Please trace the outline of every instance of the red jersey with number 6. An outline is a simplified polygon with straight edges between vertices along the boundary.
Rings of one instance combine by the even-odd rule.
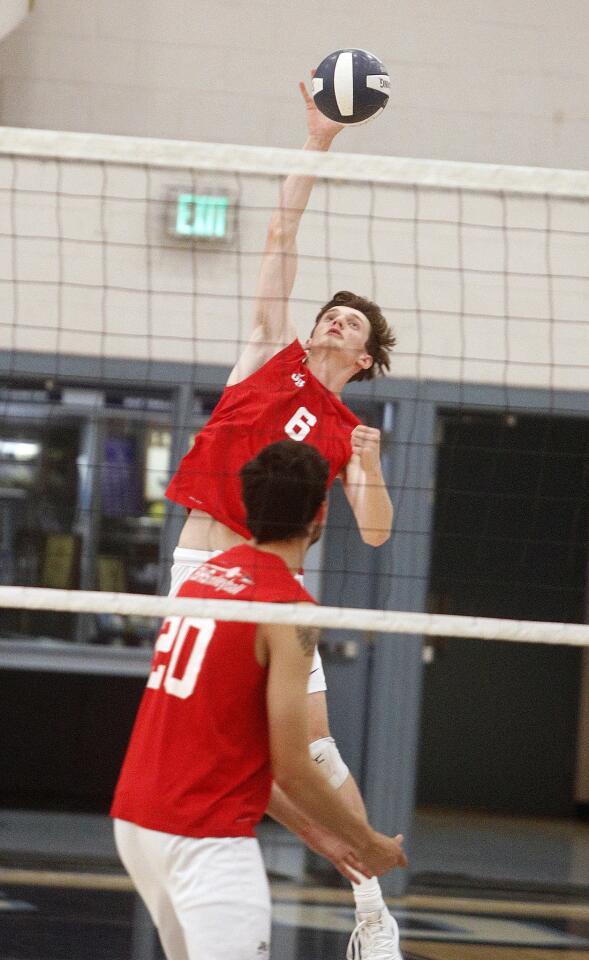
[[[157,831],[191,837],[227,837],[252,836],[266,809],[271,787],[271,773],[266,698],[267,669],[260,666],[255,654],[256,624],[215,621],[211,619],[167,617],[155,646],[150,676],[138,712],[111,809],[111,816]],[[293,603],[315,601],[293,577],[282,558],[242,543],[198,567],[178,591],[181,597]]]
[[[329,486],[351,458],[351,432],[361,421],[310,372],[305,364],[306,354],[298,339],[279,352],[248,378],[225,389],[208,422],[196,438],[193,448],[183,459],[166,492],[167,497],[189,509],[195,508],[204,511],[245,538],[252,537],[245,525],[245,512],[240,493],[239,470],[268,444],[287,438],[313,444],[330,464]]]

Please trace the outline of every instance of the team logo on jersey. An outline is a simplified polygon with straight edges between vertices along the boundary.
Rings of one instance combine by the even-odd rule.
[[[291,377],[295,384],[299,388],[304,386],[306,381],[304,374],[298,373],[292,373]]]
[[[240,593],[247,587],[255,584],[252,579],[243,574],[240,567],[224,568],[208,562],[197,567],[189,579],[212,588],[217,592],[223,592],[233,595]]]

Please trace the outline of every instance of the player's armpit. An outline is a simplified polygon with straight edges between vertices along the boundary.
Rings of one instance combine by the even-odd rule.
[[[256,326],[253,331],[249,341],[244,348],[229,376],[226,385],[231,386],[241,382],[258,370],[289,343],[296,339],[296,331],[293,327],[287,334],[288,339],[279,337],[271,338],[261,326]]]

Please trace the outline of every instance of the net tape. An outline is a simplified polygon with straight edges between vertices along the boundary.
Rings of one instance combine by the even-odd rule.
[[[589,173],[585,171],[502,165],[343,153],[331,153],[227,144],[208,143],[15,128],[4,128],[0,144],[0,155],[137,165],[144,164],[154,167],[207,170],[271,175],[306,174],[336,180],[370,181],[401,185],[419,184],[424,187],[514,193],[540,196],[549,195],[580,198],[589,198]]]
[[[72,591],[25,587],[0,587],[0,607],[22,609],[63,611],[73,613],[105,613],[129,616],[154,617],[180,616],[249,623],[273,623],[336,629],[348,629],[366,632],[493,640],[575,646],[589,646],[589,625],[445,615],[292,604],[280,604],[227,600],[205,600],[95,591]]]

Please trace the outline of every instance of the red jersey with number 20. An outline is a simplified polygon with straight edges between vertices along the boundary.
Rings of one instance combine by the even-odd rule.
[[[170,617],[165,620],[154,650],[151,672],[139,709],[115,793],[110,815],[153,830],[196,838],[252,836],[267,806],[271,787],[271,773],[266,698],[267,669],[260,666],[255,655],[256,625],[187,617]],[[199,566],[181,588],[178,596],[279,602],[315,602],[296,580],[280,557],[244,543]]]
[[[351,432],[361,421],[310,372],[304,362],[306,354],[298,339],[282,350],[246,379],[225,389],[208,422],[196,438],[193,448],[183,459],[166,492],[167,497],[189,509],[201,509],[248,540],[252,537],[245,524],[245,512],[240,493],[239,470],[268,444],[287,438],[312,443],[330,464],[329,486],[351,458]]]

